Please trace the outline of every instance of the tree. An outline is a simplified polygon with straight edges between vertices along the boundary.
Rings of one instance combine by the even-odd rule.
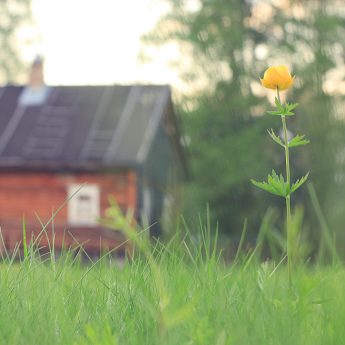
[[[22,48],[26,45],[30,44],[37,39],[36,35],[29,37],[25,34],[24,30],[25,28],[34,26],[34,23],[30,0],[4,0],[0,2],[0,44],[1,48],[0,53],[0,82],[16,82],[20,79],[25,67],[22,57]]]
[[[340,135],[342,124],[335,116],[334,103],[342,99],[330,94],[325,84],[329,73],[334,69],[339,71],[344,66],[342,57],[345,42],[341,39],[345,20],[336,12],[336,1],[309,0],[289,1],[202,0],[191,10],[191,1],[166,0],[171,9],[159,21],[154,29],[143,37],[144,46],[158,46],[178,41],[182,59],[174,64],[179,70],[182,81],[192,86],[194,93],[187,97],[180,97],[179,108],[184,121],[185,134],[190,137],[189,149],[193,180],[188,186],[193,192],[194,205],[200,210],[209,201],[213,219],[220,221],[220,228],[235,235],[240,232],[244,216],[248,216],[253,235],[258,230],[263,214],[270,203],[283,206],[284,201],[275,197],[270,199],[250,185],[249,178],[266,179],[272,167],[284,173],[284,153],[271,142],[265,130],[272,127],[277,133],[281,125],[278,119],[265,115],[272,107],[267,98],[272,102],[274,94],[268,94],[261,86],[258,78],[263,76],[264,70],[273,65],[287,64],[297,77],[291,92],[282,93],[290,99],[301,104],[296,110],[296,115],[287,125],[294,134],[306,133],[311,144],[297,156],[292,150],[291,157],[293,167],[292,180],[310,171],[310,179],[314,182],[322,207],[327,210],[330,195],[342,199],[344,194],[334,193],[341,188],[335,185],[336,158],[343,139]],[[308,206],[306,216],[314,230],[318,227],[314,210]],[[305,186],[294,201],[311,205]],[[204,85],[199,90],[195,85]]]

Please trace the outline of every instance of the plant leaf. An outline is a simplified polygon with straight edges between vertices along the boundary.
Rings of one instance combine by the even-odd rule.
[[[272,176],[268,174],[268,185],[266,182],[260,183],[257,182],[253,180],[251,180],[253,184],[264,190],[265,190],[273,194],[281,196],[286,197],[292,193],[303,184],[306,180],[309,174],[309,172],[305,176],[300,179],[302,180],[297,180],[291,187],[285,182],[283,177],[282,175],[278,176],[275,172],[276,171],[272,170]]]
[[[298,180],[294,183],[296,184],[292,184],[290,194],[300,187],[306,180],[308,178],[309,172],[305,175],[305,176],[300,179],[302,180]]]
[[[276,192],[274,188],[269,186],[266,183],[266,187],[263,183],[259,183],[253,180],[250,181],[256,186],[264,190],[276,195],[280,195],[280,194]]]
[[[253,180],[251,180],[253,184],[264,190],[265,190],[273,194],[285,197],[287,196],[286,191],[290,189],[288,185],[285,182],[281,174],[280,179],[273,169],[272,171],[272,176],[268,174],[268,184],[266,183],[267,182],[259,183]]]
[[[299,103],[294,104],[290,104],[290,106],[287,102],[287,110],[290,111],[299,105]]]
[[[279,183],[279,181],[277,184],[277,181],[269,175],[268,176],[268,181],[270,186],[274,188],[274,189],[278,194],[279,195],[284,195],[282,187]]]
[[[275,101],[275,103],[279,110],[280,111],[267,111],[272,115],[280,115],[285,116],[285,115],[289,116],[296,115],[290,111],[299,105],[298,103],[294,104],[290,104],[286,102],[285,103],[285,107],[282,106],[276,96]]]
[[[305,141],[301,141],[295,144],[289,145],[289,147],[293,147],[303,145],[310,143],[310,141],[308,140],[303,140]]]
[[[283,147],[285,147],[285,146],[282,142],[279,136],[278,138],[273,131],[273,129],[271,129],[271,133],[269,130],[267,130],[272,139],[277,142],[277,143]]]
[[[282,106],[276,96],[275,98],[275,103],[280,111],[281,111],[283,114],[284,110],[283,106]]]
[[[282,115],[282,112],[280,111],[268,111],[269,114],[274,115]]]
[[[272,176],[277,183],[279,180],[278,176],[272,168]]]
[[[308,144],[311,141],[307,140],[301,140],[303,139],[305,135],[300,136],[298,135],[290,141],[288,145],[288,147],[292,147],[302,145]]]
[[[292,139],[289,143],[290,144],[288,145],[293,144],[299,141],[304,138],[305,135],[299,136],[298,134],[296,137]]]

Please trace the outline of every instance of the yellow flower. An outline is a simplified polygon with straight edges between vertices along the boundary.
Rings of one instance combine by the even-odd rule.
[[[286,66],[282,65],[282,66],[275,67],[271,67],[265,71],[263,80],[260,78],[262,85],[266,88],[276,90],[278,86],[279,87],[279,91],[283,91],[291,87],[293,83],[295,77],[291,77],[291,75]]]

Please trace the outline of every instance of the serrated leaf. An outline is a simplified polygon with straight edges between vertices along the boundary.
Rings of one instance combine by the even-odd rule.
[[[300,179],[302,180],[297,180],[294,185],[293,183],[290,190],[290,194],[299,188],[306,180],[308,178],[309,172],[305,175],[305,176]]]
[[[283,177],[281,173],[280,178],[280,183],[283,185],[281,186],[285,186],[284,178]]]
[[[280,111],[283,113],[284,111],[284,109],[277,98],[276,96],[275,98],[275,103]]]
[[[278,111],[267,111],[269,114],[274,115],[282,115],[282,112]]]
[[[293,144],[299,141],[304,138],[305,135],[299,136],[298,134],[296,137],[292,139],[289,143],[290,144],[288,145]]]
[[[274,190],[278,193],[276,194],[284,196],[284,193],[281,185],[274,180],[276,179],[272,178],[269,174],[268,177],[268,181],[270,186],[274,188]]]
[[[266,184],[267,186],[267,187],[262,184],[264,183],[259,183],[253,180],[250,181],[256,186],[264,190],[276,195],[280,195],[280,194],[276,192],[273,188],[274,187],[271,187]]]
[[[295,144],[289,145],[289,147],[293,147],[303,145],[310,143],[310,141],[308,140],[304,140],[306,141],[301,141]]]
[[[277,137],[273,131],[273,129],[271,129],[271,133],[269,130],[267,130],[272,139],[277,142],[277,143],[283,147],[285,147],[285,145],[284,145],[279,137]]]
[[[273,194],[285,197],[286,196],[287,185],[284,181],[282,174],[280,179],[273,169],[272,172],[272,176],[268,174],[268,185],[266,182],[260,183],[257,182],[253,180],[251,180],[254,185],[258,186],[258,187],[267,191]]]
[[[272,176],[276,182],[277,181],[279,180],[278,176],[274,170],[272,168]]]
[[[265,188],[269,188],[267,189],[274,188],[272,187],[264,181],[262,184],[263,184]]]
[[[289,105],[288,103],[287,110],[288,111],[290,111],[299,105],[299,103],[295,103],[297,104],[291,104]]]
[[[277,174],[276,174],[274,170],[272,170],[272,178],[269,174],[268,177],[269,181],[271,180],[273,184],[277,186],[277,188],[281,187],[283,186],[279,185],[279,178]],[[281,188],[281,192],[283,191]]]
[[[268,183],[264,182],[263,183],[259,183],[253,180],[251,180],[252,183],[258,187],[271,193],[277,195],[281,196],[286,197],[292,193],[302,185],[306,180],[309,174],[309,173],[303,177],[302,176],[301,180],[297,180],[291,187],[285,182],[283,177],[282,175],[278,176],[275,172],[276,171],[272,170],[272,176],[268,174]]]
[[[289,194],[289,190],[290,188],[288,184],[287,183],[286,184],[282,175],[280,175],[280,183],[282,184],[283,188],[284,196],[287,196]]]
[[[288,145],[288,147],[292,147],[302,145],[308,144],[311,141],[307,140],[301,140],[303,139],[305,135],[300,136],[298,135],[290,141]]]

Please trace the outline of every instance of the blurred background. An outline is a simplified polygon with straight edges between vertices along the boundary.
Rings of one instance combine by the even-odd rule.
[[[338,246],[342,247],[345,240],[345,135],[344,128],[345,66],[345,3],[340,0],[106,0],[99,1],[90,0],[8,0],[0,2],[1,15],[0,26],[1,51],[0,56],[0,83],[26,83],[27,68],[38,53],[45,57],[45,81],[51,85],[120,84],[139,83],[170,84],[173,90],[174,104],[181,120],[181,143],[185,148],[189,169],[189,178],[183,188],[184,200],[182,212],[191,231],[198,229],[199,213],[203,223],[206,218],[206,205],[209,204],[210,221],[214,230],[218,227],[223,237],[239,242],[245,218],[248,219],[247,240],[255,244],[258,235],[273,248],[283,249],[285,200],[265,192],[252,185],[250,179],[263,182],[272,169],[285,175],[285,161],[284,150],[273,142],[266,130],[272,128],[278,134],[281,129],[281,118],[267,115],[267,110],[274,110],[275,92],[262,87],[259,79],[270,66],[286,65],[296,78],[292,88],[282,93],[282,100],[300,104],[295,110],[296,116],[287,119],[288,130],[295,136],[305,134],[311,144],[291,149],[292,182],[309,173],[309,189],[305,183],[292,197],[292,207],[296,232],[295,239],[307,255],[318,250],[326,237],[335,234]]]

